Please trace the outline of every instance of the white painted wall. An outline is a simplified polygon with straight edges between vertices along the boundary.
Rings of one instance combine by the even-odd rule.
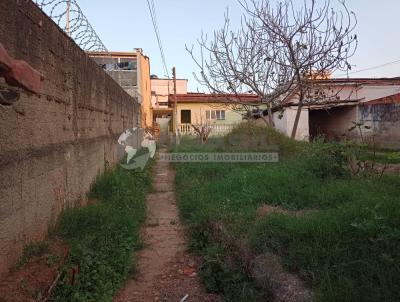
[[[290,137],[292,132],[293,127],[297,111],[297,107],[287,107],[283,113],[283,118],[279,119],[280,112],[274,113],[274,121],[276,129],[282,133]],[[307,108],[303,108],[301,112],[297,130],[295,140],[309,141],[309,112]]]
[[[363,88],[358,91],[358,96],[363,99],[362,102],[366,102],[390,96],[396,94],[400,93],[400,85],[392,85],[390,86],[367,86],[361,87]]]
[[[386,97],[400,93],[400,85],[393,85],[393,83],[372,84],[368,83],[359,83],[353,82],[349,81],[346,85],[341,84],[337,84],[327,86],[326,91],[327,101],[331,101],[335,99],[336,96],[339,96],[341,101],[352,100],[360,100],[360,102],[365,102]],[[277,130],[289,136],[291,135],[297,108],[295,107],[286,108],[281,119],[278,118],[279,112],[274,113],[274,120]],[[309,140],[309,112],[307,108],[303,108],[302,111],[296,136],[296,140]],[[294,95],[287,102],[297,103],[298,95]],[[348,125],[349,121],[338,121],[338,124]]]

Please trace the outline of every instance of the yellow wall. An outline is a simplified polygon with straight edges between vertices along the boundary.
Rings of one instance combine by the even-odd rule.
[[[243,121],[242,115],[225,107],[217,103],[178,103],[177,107],[178,111],[178,124],[181,124],[181,110],[191,110],[191,124],[195,124],[207,121],[206,120],[206,110],[225,110],[225,120],[211,120],[212,123],[221,124],[235,124],[239,123]]]
[[[138,52],[138,62],[140,74],[139,84],[140,85],[139,92],[142,96],[141,117],[141,126],[144,128],[152,127],[152,123],[153,119],[152,115],[151,96],[150,68],[150,62],[149,58]]]
[[[89,55],[94,58],[130,58],[136,58],[137,60],[138,73],[137,74],[137,87],[133,82],[131,86],[127,86],[123,87],[127,93],[135,97],[140,96],[139,102],[141,102],[141,112],[140,123],[141,127],[145,128],[152,127],[152,123],[153,117],[152,117],[151,94],[150,67],[150,61],[148,57],[143,54],[142,49],[138,48],[133,52],[120,52],[102,53],[90,52]]]

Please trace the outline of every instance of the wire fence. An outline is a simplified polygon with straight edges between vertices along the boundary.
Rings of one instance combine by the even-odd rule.
[[[31,0],[63,30],[72,38],[81,49],[88,52],[104,52],[104,58],[93,58],[97,64],[103,67],[108,74],[128,93],[140,103],[142,100],[142,96],[137,90],[137,67],[130,70],[123,70],[119,67],[118,60],[112,57],[112,56],[82,11],[76,0]]]
[[[82,11],[76,0],[33,0],[35,4],[51,18],[62,29],[85,51],[109,52],[106,47]]]

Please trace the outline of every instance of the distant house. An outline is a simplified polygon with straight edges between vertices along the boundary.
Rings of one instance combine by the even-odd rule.
[[[265,106],[257,95],[251,94],[242,94],[238,95],[220,94],[188,93],[177,95],[177,110],[178,114],[177,118],[179,130],[182,135],[193,134],[193,129],[192,124],[207,124],[211,126],[212,130],[212,135],[222,135],[232,130],[232,128],[243,121],[249,111],[256,111],[259,109],[265,109]],[[174,99],[170,95],[170,106],[174,108]]]
[[[169,105],[169,96],[174,93],[174,83],[172,79],[159,78],[155,75],[151,75],[151,101],[153,116],[153,123],[157,124],[160,128],[160,131],[167,134],[173,130],[173,116],[174,112],[173,108]],[[187,94],[187,79],[176,79],[176,89],[178,94]]]
[[[147,128],[152,126],[151,94],[150,73],[150,61],[148,57],[144,55],[142,49],[138,48],[135,52],[88,52],[88,55],[106,71],[125,91],[138,100],[141,105],[141,121],[137,121],[142,127]]]
[[[153,75],[151,78],[151,85],[152,103],[152,107],[156,112],[158,108],[159,109],[168,108],[169,96],[174,93],[174,84],[172,79],[159,78]],[[176,79],[176,94],[187,94],[187,89],[188,79]]]
[[[354,127],[354,122],[363,124],[363,134],[367,137],[374,137],[375,142],[383,147],[392,148],[400,148],[400,78],[369,79],[364,77],[363,78],[338,79],[316,80],[317,88],[323,91],[324,97],[318,101],[307,101],[302,110],[296,136],[297,140],[306,140],[321,135],[331,139],[340,139],[346,137],[360,139],[359,129],[348,130]],[[294,92],[280,109],[274,113],[274,121],[278,130],[290,136],[297,110],[298,96]]]
[[[176,79],[177,124],[180,135],[194,135],[194,130],[192,125],[204,124],[208,124],[212,129],[211,135],[220,135],[225,134],[230,131],[233,127],[242,121],[248,110],[264,109],[265,105],[261,104],[260,98],[256,95],[250,94],[242,94],[238,96],[225,94],[221,94],[217,95],[213,94],[197,93],[188,92],[187,85],[189,80],[185,79]],[[174,84],[172,79],[160,79],[153,75],[151,80],[152,98],[152,105],[154,122],[161,126],[161,131],[174,132],[174,125],[175,99],[173,93]]]

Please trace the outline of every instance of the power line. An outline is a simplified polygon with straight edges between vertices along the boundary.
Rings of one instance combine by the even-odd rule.
[[[166,61],[164,50],[162,44],[161,36],[159,30],[157,16],[155,7],[154,0],[151,0],[152,8],[153,13],[155,22],[155,26],[157,34],[160,50],[162,58],[165,71],[166,74],[169,78],[169,70]]]
[[[152,21],[156,37],[160,52],[165,74],[169,77],[169,73],[168,68],[166,62],[166,60],[161,38],[158,26],[156,11],[155,7],[154,0],[147,0],[147,3]]]
[[[347,74],[338,75],[338,77],[340,77],[345,76],[362,72],[373,70],[388,66],[398,64],[400,63],[400,60],[396,60],[394,61],[389,62],[379,65],[373,66],[368,68],[362,69],[356,71],[345,73]]]

